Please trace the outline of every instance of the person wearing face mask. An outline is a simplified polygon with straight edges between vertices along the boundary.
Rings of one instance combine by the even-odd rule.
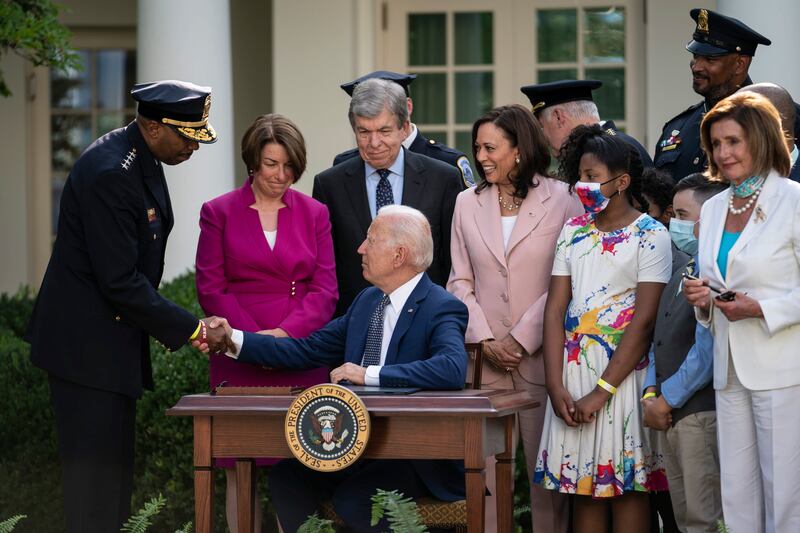
[[[542,352],[542,319],[557,237],[565,222],[583,211],[577,198],[569,192],[566,184],[547,175],[550,158],[544,133],[530,111],[519,105],[497,107],[478,119],[472,128],[473,154],[482,183],[459,194],[454,212],[451,242],[452,267],[447,289],[467,305],[470,315],[465,341],[483,343],[485,361],[482,384],[484,388],[526,390],[544,406],[546,398]],[[568,530],[567,497],[533,485],[530,490],[533,530],[559,533]],[[544,407],[519,413],[519,429],[529,473],[533,472],[544,419]],[[493,498],[486,505],[486,532],[493,531],[496,524]],[[487,483],[490,493],[495,494],[493,458],[487,458]]]
[[[617,136],[605,132],[598,126],[578,126],[570,135],[561,154],[559,171],[582,202],[587,213],[569,220],[559,235],[544,317],[544,356],[546,385],[549,398],[533,483],[574,496],[573,528],[576,533],[594,532],[611,517],[616,531],[649,532],[650,522],[648,491],[666,489],[663,471],[658,469],[642,427],[640,397],[647,364],[647,354],[660,295],[671,274],[670,236],[663,225],[631,205],[634,198],[646,209],[641,187],[642,164],[636,151]]]
[[[327,324],[333,314],[338,296],[329,211],[324,205],[308,196],[290,188],[303,174],[306,164],[306,151],[303,136],[295,124],[282,115],[268,114],[257,118],[242,137],[241,152],[249,177],[241,187],[205,203],[201,209],[199,238],[196,261],[196,278],[198,301],[206,314],[223,316],[237,329],[280,337],[304,338]],[[268,369],[261,366],[237,361],[219,353],[209,355],[210,386],[311,386],[328,380],[328,368],[297,371]],[[219,460],[216,466],[226,468],[227,492],[226,510],[230,531],[237,531],[235,460]],[[259,458],[257,464],[264,466],[277,461]],[[260,507],[257,506],[256,531],[260,531]]]
[[[716,521],[722,518],[719,473],[719,462],[716,439],[716,415],[713,389],[711,382],[713,367],[713,337],[708,329],[697,324],[693,309],[680,290],[685,274],[699,276],[695,257],[698,249],[697,226],[702,205],[708,199],[726,189],[723,184],[712,182],[698,172],[681,180],[675,187],[672,203],[676,216],[670,220],[669,230],[673,243],[687,260],[673,274],[660,299],[642,401],[645,424],[652,429],[665,432],[664,460],[673,512],[679,530],[688,533],[716,531]]]

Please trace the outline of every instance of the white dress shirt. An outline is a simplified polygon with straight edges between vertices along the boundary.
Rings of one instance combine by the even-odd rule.
[[[388,348],[397,322],[410,295],[416,287],[422,277],[423,273],[419,273],[389,294],[390,302],[384,310],[384,323],[379,364],[366,367],[365,384],[371,386],[380,386],[379,376],[381,367],[385,364]],[[226,355],[234,359],[238,359],[238,354],[241,350],[244,338],[242,331],[233,328],[231,338],[236,348],[236,353],[226,352]]]

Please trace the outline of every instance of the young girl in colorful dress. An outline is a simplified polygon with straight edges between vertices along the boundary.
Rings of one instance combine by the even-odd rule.
[[[604,131],[598,126],[580,126],[573,131],[560,154],[560,171],[583,203],[586,213],[567,222],[559,237],[544,318],[544,356],[546,383],[549,398],[534,480],[546,488],[574,495],[574,532],[606,532],[610,510],[615,532],[647,532],[649,527],[648,490],[658,488],[651,472],[653,458],[642,428],[640,393],[647,366],[647,354],[660,295],[671,274],[670,234],[659,222],[632,207],[632,198],[647,209],[641,190],[642,163],[634,150],[618,137]]]

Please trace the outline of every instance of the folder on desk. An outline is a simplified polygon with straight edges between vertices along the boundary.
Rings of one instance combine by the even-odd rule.
[[[408,395],[420,391],[421,389],[417,387],[387,387],[375,386],[353,385],[343,385],[359,396],[378,395]]]

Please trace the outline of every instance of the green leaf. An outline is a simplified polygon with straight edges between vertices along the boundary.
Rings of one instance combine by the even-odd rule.
[[[16,526],[19,521],[28,517],[25,515],[16,515],[0,523],[0,533],[10,533]]]
[[[144,507],[138,511],[125,522],[121,529],[121,532],[130,533],[145,533],[152,523],[152,518],[158,514],[165,505],[166,501],[160,493],[158,496],[145,503]]]

